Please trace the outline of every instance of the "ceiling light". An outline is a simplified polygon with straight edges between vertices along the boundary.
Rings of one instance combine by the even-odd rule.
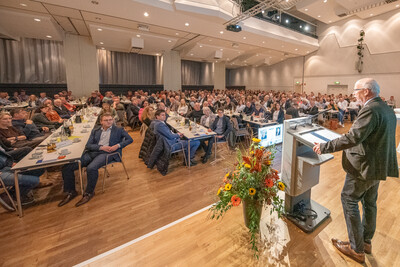
[[[191,53],[190,56],[193,56],[195,54]]]
[[[246,37],[243,37],[243,39],[246,39]]]
[[[287,23],[289,23],[289,20],[287,19],[284,21]]]
[[[221,51],[223,51],[222,47],[220,50]]]
[[[302,25],[298,26],[301,28],[302,28]]]
[[[319,18],[322,16],[320,15],[316,16]]]
[[[396,6],[397,9],[400,5],[398,3]]]
[[[309,26],[305,26],[305,30],[308,31],[309,30]]]
[[[272,59],[271,55],[269,58]]]
[[[185,26],[189,26],[189,23],[185,23]]]
[[[178,36],[180,34],[178,33],[174,33]]]
[[[168,40],[169,43],[173,42],[171,41],[173,40]]]
[[[148,12],[144,12],[144,16],[147,17],[149,16]]]
[[[215,62],[218,63],[218,61]]]
[[[327,0],[322,1],[325,3],[327,3]]]
[[[100,42],[101,45],[105,44],[103,43],[105,42]]]
[[[100,28],[96,29],[99,31],[102,31],[102,29]]]
[[[295,51],[298,51],[297,47],[296,49],[295,47]]]
[[[330,20],[327,22],[331,23],[333,21]]]
[[[136,36],[140,38],[142,36],[138,34]]]
[[[304,11],[308,12],[306,11],[308,11],[307,7]]]
[[[265,41],[262,41],[263,44],[265,44]]]
[[[289,0],[286,0],[286,2],[289,2]]]
[[[105,48],[103,47],[100,48],[103,50],[105,50]]]
[[[158,53],[155,54],[158,56],[160,56],[160,54]]]
[[[264,12],[266,11],[262,10],[262,14],[266,13]]]
[[[201,48],[204,46],[200,45],[198,46]]]
[[[225,32],[221,31],[220,30],[220,34],[223,34]]]
[[[21,6],[26,7],[27,5],[28,4],[20,3]]]
[[[38,18],[34,18],[34,21],[39,22],[42,20]]]
[[[373,16],[372,12],[370,15],[371,16]]]
[[[310,53],[310,51],[306,51],[306,53]]]
[[[50,35],[46,35],[47,38],[52,38],[52,36]]]
[[[210,43],[212,40],[213,39],[209,39]]]
[[[277,19],[281,18],[279,17],[281,16],[277,16]]]

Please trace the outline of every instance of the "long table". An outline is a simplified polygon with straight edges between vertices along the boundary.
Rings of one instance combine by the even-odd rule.
[[[190,131],[189,126],[185,125],[182,126],[182,122],[186,119],[185,118],[179,115],[172,115],[174,116],[169,116],[166,122],[169,125],[177,131],[183,134],[184,137],[188,139],[188,156],[190,157],[190,141],[203,139],[210,138],[210,136],[215,138],[215,157],[216,159],[217,149],[217,142],[216,138],[217,134],[213,131],[209,132],[207,128],[201,125],[197,124],[193,126],[195,130]],[[190,170],[190,158],[188,160],[188,167]],[[191,124],[194,122],[190,122]]]
[[[71,141],[78,137],[80,141],[71,143],[67,141],[68,146],[60,147],[56,149],[56,152],[51,153],[47,153],[47,145],[50,140],[57,137],[57,144],[61,143],[60,136],[62,126],[60,127],[20,161],[10,170],[14,170],[15,186],[17,201],[18,214],[21,218],[23,215],[23,211],[21,203],[21,199],[18,178],[18,174],[25,171],[62,165],[75,162],[79,163],[79,174],[81,191],[83,195],[83,188],[81,164],[80,160],[92,130],[96,124],[98,113],[100,112],[100,108],[95,107],[88,109],[89,114],[85,116],[84,122],[77,124],[78,123],[73,123],[74,130],[72,136],[67,139]],[[65,155],[65,158],[59,158],[46,160],[52,154],[53,157],[59,154],[63,149],[68,149],[69,154]],[[38,158],[33,158],[32,155],[36,154],[41,151],[43,156],[42,161]],[[70,119],[74,122],[75,115]],[[82,131],[86,130],[86,132]]]

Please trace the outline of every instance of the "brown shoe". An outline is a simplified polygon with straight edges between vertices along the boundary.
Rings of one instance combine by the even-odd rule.
[[[81,200],[76,203],[75,206],[78,207],[84,204],[85,204],[91,200],[91,197],[92,199],[94,195],[94,191],[93,193],[84,193],[84,194]]]
[[[59,201],[58,207],[61,207],[67,204],[68,203],[77,196],[77,192],[75,190],[74,192],[70,192],[65,195],[64,199],[60,202]]]
[[[364,252],[368,254],[371,254],[372,252],[372,244],[364,242]]]
[[[349,242],[344,242],[334,238],[331,239],[333,240],[331,240],[334,246],[342,253],[354,260],[360,263],[364,263],[365,261],[365,254],[363,253],[358,253],[354,251],[351,247]]]

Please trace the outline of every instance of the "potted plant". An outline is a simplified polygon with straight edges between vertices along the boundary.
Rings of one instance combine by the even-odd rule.
[[[360,38],[358,39],[357,50],[358,60],[356,64],[356,69],[357,69],[359,73],[361,73],[363,69],[363,52],[364,48],[363,44],[365,33],[362,29],[360,32]]]
[[[219,201],[210,208],[211,215],[211,219],[217,219],[222,218],[225,213],[233,207],[236,207],[243,203],[243,209],[245,224],[248,228],[251,235],[250,243],[258,259],[258,235],[260,227],[260,222],[263,206],[267,205],[271,206],[271,212],[277,211],[279,219],[284,211],[284,205],[283,200],[278,196],[278,191],[286,189],[284,183],[280,181],[277,170],[271,167],[274,157],[274,152],[260,145],[261,139],[253,138],[249,149],[243,153],[237,148],[237,160],[234,165],[234,170],[226,174],[217,192],[217,196],[219,197]]]

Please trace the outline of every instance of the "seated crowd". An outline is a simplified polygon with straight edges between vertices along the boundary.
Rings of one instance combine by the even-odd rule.
[[[98,91],[93,91],[83,104],[101,108],[96,126],[92,131],[81,158],[82,166],[87,168],[87,185],[82,198],[75,206],[79,206],[89,201],[94,195],[99,169],[106,164],[106,156],[112,154],[110,161],[121,161],[115,152],[122,153],[122,149],[134,141],[121,126],[140,127],[143,140],[139,155],[144,161],[148,168],[156,167],[164,176],[168,170],[168,162],[172,153],[183,149],[185,157],[185,164],[196,165],[195,156],[199,148],[203,149],[202,163],[206,163],[211,156],[213,143],[223,141],[228,142],[230,147],[234,148],[235,131],[239,122],[245,117],[258,118],[282,124],[285,118],[296,118],[300,116],[315,115],[324,110],[334,110],[338,117],[339,124],[343,126],[345,114],[353,121],[362,105],[351,95],[334,95],[322,94],[251,90],[175,91],[165,91],[150,93],[140,90],[134,92],[130,91],[121,98],[108,91],[103,95]],[[67,120],[69,120],[79,108],[73,105],[72,101],[76,100],[71,91],[62,91],[50,98],[43,92],[38,96],[32,95],[28,96],[24,90],[19,93],[15,92],[11,98],[4,92],[0,92],[0,108],[15,103],[27,102],[27,109],[16,107],[0,113],[0,168],[1,176],[7,186],[13,187],[14,177],[11,168]],[[167,117],[181,115],[185,120],[202,125],[210,132],[215,132],[216,136],[188,142],[184,135],[167,124]],[[34,171],[26,171],[19,174],[22,202],[25,205],[33,202],[32,188],[41,187],[39,176],[45,172],[42,168]],[[58,206],[63,206],[77,196],[74,171],[78,169],[77,162],[63,165],[62,172],[65,196]],[[0,203],[8,210],[14,209],[4,192],[0,197]],[[385,103],[395,108],[396,103],[393,96]],[[11,188],[11,194],[15,199],[15,190]],[[27,112],[34,109],[36,113]],[[225,114],[228,109],[230,116]]]

